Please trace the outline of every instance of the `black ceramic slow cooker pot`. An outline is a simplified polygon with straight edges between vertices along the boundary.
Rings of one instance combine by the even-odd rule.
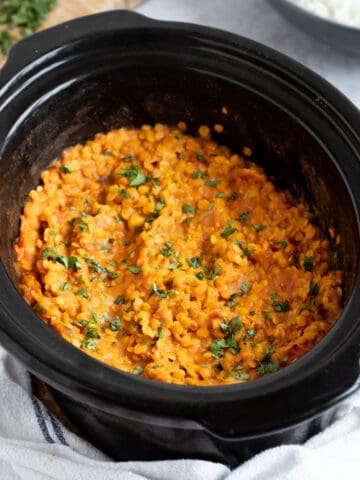
[[[351,103],[325,81],[290,59],[262,45],[226,32],[194,25],[155,21],[133,13],[117,11],[79,19],[38,34],[15,45],[0,75],[0,340],[5,347],[25,364],[30,371],[53,387],[71,418],[94,444],[116,459],[204,458],[234,465],[269,446],[302,441],[328,424],[334,416],[338,404],[356,388],[359,371],[360,310],[359,249],[360,167],[360,115]],[[297,362],[265,378],[246,383],[217,387],[194,387],[165,384],[115,370],[89,357],[60,338],[31,311],[17,290],[13,246],[18,231],[19,217],[29,191],[38,184],[41,171],[67,147],[92,137],[95,133],[127,125],[161,122],[173,124],[184,120],[193,133],[199,125],[221,123],[226,129],[216,139],[236,150],[245,144],[252,148],[256,159],[277,182],[310,204],[323,231],[333,226],[341,239],[337,255],[344,271],[344,310],[342,316],[323,341]],[[228,114],[222,113],[222,106],[227,106]]]

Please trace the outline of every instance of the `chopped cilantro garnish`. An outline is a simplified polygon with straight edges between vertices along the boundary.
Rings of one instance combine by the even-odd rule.
[[[115,316],[114,320],[110,323],[110,329],[113,331],[118,331],[121,326],[121,321],[119,316]]]
[[[250,378],[250,374],[248,373],[238,373],[240,374],[236,374],[233,378],[236,380],[248,380]]]
[[[138,365],[138,366],[135,367],[133,371],[134,374],[137,375],[141,375],[139,374],[143,373],[144,369],[143,367]]]
[[[128,163],[132,162],[136,160],[136,157],[134,156],[124,156],[126,157],[122,157],[121,160],[124,162]]]
[[[52,250],[49,247],[45,248],[42,252],[42,256],[44,259],[48,259],[50,255],[51,251]]]
[[[219,326],[222,333],[229,334],[232,332],[231,324],[230,326],[229,324],[224,322],[220,322]]]
[[[131,197],[129,193],[124,189],[122,189],[120,190],[120,194],[121,194],[123,198],[129,198]]]
[[[256,334],[255,329],[253,328],[249,328],[251,329],[247,329],[246,332],[246,336],[251,337],[249,338],[254,338]]]
[[[153,283],[151,286],[150,296],[155,294],[158,298],[162,299],[166,299],[168,296],[168,291],[167,293],[165,289],[160,289],[158,288],[156,283]]]
[[[237,231],[237,229],[231,226],[232,222],[232,220],[228,220],[224,229],[222,233],[221,232],[221,237],[226,238],[231,235]]]
[[[160,252],[164,257],[168,257],[173,256],[177,258],[180,255],[173,250],[173,246],[171,242],[165,242],[165,247],[160,248]]]
[[[316,284],[311,284],[310,289],[310,294],[313,295],[317,295],[319,293],[320,289],[319,285],[315,283]]]
[[[91,350],[95,350],[96,348],[96,341],[92,340],[84,340],[82,343],[82,345],[83,347]]]
[[[196,211],[196,209],[190,205],[188,204],[183,204],[182,207],[182,211],[185,213],[189,213],[194,214]]]
[[[155,208],[151,215],[146,218],[146,222],[150,223],[156,219],[159,215],[161,211],[165,206],[165,203],[163,199],[162,198],[158,198]]]
[[[147,179],[145,175],[137,166],[133,165],[130,168],[122,170],[120,175],[123,177],[128,177],[129,179],[129,186],[133,187],[138,186],[139,186],[145,183]]]
[[[225,303],[225,306],[232,308],[234,308],[237,304],[238,306],[238,301],[235,299],[240,296],[240,293],[236,293],[238,292],[231,294],[229,298],[228,302]]]
[[[71,290],[71,287],[69,283],[68,282],[64,282],[61,286],[62,287],[60,287],[62,291]]]
[[[69,257],[62,255],[60,255],[56,247],[52,248],[52,252],[46,249],[43,252],[43,256],[45,255],[44,259],[45,258],[53,260],[65,266],[66,269],[72,268],[73,270],[77,270],[81,268],[82,265],[80,260],[77,257],[73,256],[69,256]]]
[[[270,315],[268,311],[264,310],[262,310],[262,313],[261,311],[263,318],[267,321],[271,320],[270,319]]]
[[[161,187],[160,186],[159,178],[156,178],[149,176],[146,178],[152,183],[155,188]]]
[[[243,294],[247,294],[249,292],[250,288],[250,284],[247,282],[243,282],[241,286],[241,293]]]
[[[44,306],[39,303],[36,303],[33,308],[36,312],[40,313],[44,313],[46,310]]]
[[[194,150],[195,156],[196,154],[197,160],[201,163],[205,162],[204,161],[204,157],[202,152],[198,150],[196,150],[195,152]]]
[[[62,173],[67,174],[71,173],[71,171],[69,167],[65,165],[61,165],[60,167],[59,165],[59,169]]]
[[[276,312],[285,312],[289,311],[289,301],[287,300],[282,301],[284,302],[278,301],[273,301],[271,305],[273,305],[272,306]]]
[[[272,362],[265,363],[259,362],[260,364],[258,368],[257,369],[257,373],[260,377],[266,374],[271,373],[277,372],[280,368],[280,363],[279,359],[277,359]]]
[[[141,268],[137,266],[132,265],[128,265],[127,268],[131,273],[135,274],[139,274],[141,272]]]
[[[279,244],[280,244],[282,248],[283,251],[285,251],[286,247],[287,249],[288,244],[286,240],[282,239],[283,240],[280,240],[276,242],[273,242]]]
[[[125,299],[124,296],[120,295],[115,299],[114,303],[117,304],[123,304],[125,303]]]
[[[240,194],[237,192],[232,192],[227,199],[228,202],[232,202],[240,198]]]
[[[90,297],[89,293],[88,292],[87,288],[83,287],[79,289],[75,292],[75,295],[79,295],[86,299],[89,299]]]
[[[227,348],[227,340],[223,338],[219,338],[221,339],[216,339],[209,345],[208,349],[211,351],[214,358],[222,358],[224,355],[224,349]]]
[[[218,266],[214,266],[212,272],[208,273],[206,276],[207,279],[210,280],[214,280],[216,276],[220,273],[220,268]]]
[[[205,178],[207,176],[207,172],[205,170],[201,170],[197,169],[199,170],[195,170],[192,175],[192,178],[195,179]]]
[[[196,256],[198,257],[194,257],[186,259],[187,262],[190,267],[196,268],[200,268],[200,257]]]
[[[241,224],[244,224],[248,218],[249,216],[249,212],[247,211],[243,211],[245,212],[240,213],[240,215],[238,219]]]
[[[68,267],[73,269],[74,270],[78,270],[80,269],[82,265],[80,260],[77,257],[73,256],[69,256],[68,259]]]
[[[118,278],[120,276],[117,273],[113,272],[107,270],[107,278],[111,280],[114,280]]]
[[[100,249],[102,251],[107,251],[107,252],[111,251],[110,247],[107,245],[108,244],[104,242],[101,246]]]
[[[258,232],[259,232],[265,229],[266,227],[266,226],[259,224],[252,224],[253,228]]]
[[[209,187],[216,187],[220,182],[220,180],[205,180],[204,184]]]
[[[86,255],[85,254],[84,259],[89,266],[90,266],[90,270],[96,273],[102,273],[104,274],[108,273],[108,270],[100,265],[98,262],[92,259],[91,259]]]
[[[239,317],[238,315],[231,319],[231,324],[233,325],[234,333],[236,333],[241,330],[242,326],[242,324],[240,320],[240,315]]]
[[[225,196],[226,195],[222,192],[218,192],[215,197],[216,198],[224,198]]]
[[[306,256],[304,257],[303,266],[306,271],[312,271],[313,267],[313,264],[314,260],[313,256]]]

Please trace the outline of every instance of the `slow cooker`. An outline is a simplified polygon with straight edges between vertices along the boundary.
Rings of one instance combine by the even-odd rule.
[[[359,227],[360,191],[360,114],[349,101],[325,81],[296,62],[262,45],[224,31],[188,24],[156,21],[131,12],[114,11],[75,20],[37,34],[20,42],[13,48],[0,76],[0,342],[32,372],[50,386],[72,420],[91,442],[116,460],[198,458],[222,462],[234,466],[265,448],[283,443],[301,442],[330,423],[336,414],[340,402],[358,387],[360,336]],[[214,138],[236,151],[245,143],[254,151],[254,157],[276,181],[310,206],[324,232],[332,226],[341,238],[336,257],[344,273],[344,311],[334,327],[315,348],[294,364],[256,381],[217,387],[191,387],[161,383],[113,369],[86,355],[63,340],[38,318],[18,293],[13,246],[18,233],[19,218],[28,193],[38,184],[40,174],[65,148],[91,138],[95,133],[115,128],[160,122],[172,125],[184,120],[192,133],[202,124],[222,124],[225,131]]]

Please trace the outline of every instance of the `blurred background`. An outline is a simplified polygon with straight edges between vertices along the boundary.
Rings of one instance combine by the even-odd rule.
[[[159,19],[189,22],[207,25],[227,30],[250,38],[263,43],[292,57],[323,76],[346,95],[360,108],[360,37],[354,37],[354,42],[358,41],[359,49],[358,54],[342,49],[333,37],[331,44],[317,39],[297,28],[277,12],[272,4],[277,2],[281,3],[281,0],[221,0],[145,0],[135,9],[140,13]],[[360,8],[360,0],[357,0]]]

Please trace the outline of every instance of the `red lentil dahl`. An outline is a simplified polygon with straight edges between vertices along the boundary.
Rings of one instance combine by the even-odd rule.
[[[74,346],[113,367],[164,382],[192,385],[215,385],[247,381],[272,372],[295,361],[321,340],[341,313],[341,290],[342,272],[330,270],[330,243],[312,221],[311,213],[300,203],[295,203],[288,192],[279,191],[260,167],[248,160],[252,153],[246,146],[240,156],[211,140],[208,127],[201,126],[197,138],[184,134],[185,124],[172,128],[159,124],[152,127],[145,125],[138,129],[123,129],[96,135],[95,139],[69,149],[41,175],[42,184],[30,193],[21,218],[20,234],[15,247],[20,289],[27,302],[50,327]]]

